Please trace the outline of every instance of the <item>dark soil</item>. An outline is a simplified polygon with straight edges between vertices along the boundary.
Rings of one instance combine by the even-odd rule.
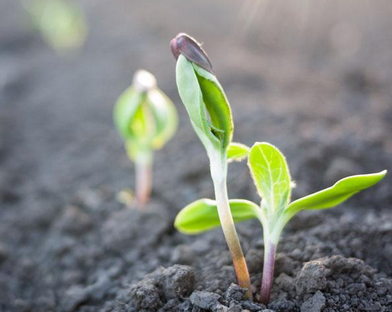
[[[267,141],[276,144],[286,155],[297,186],[293,196],[298,197],[328,186],[344,175],[392,169],[392,5],[387,2],[344,4],[340,1],[323,2],[322,8],[308,2],[307,16],[302,5],[273,5],[266,1],[140,1],[120,0],[108,1],[80,0],[87,15],[90,31],[85,47],[76,54],[60,56],[50,50],[30,28],[19,1],[1,0],[0,9],[0,311],[41,312],[152,311],[309,312],[328,311],[392,311],[392,211],[391,174],[380,184],[333,210],[299,214],[288,226],[279,245],[272,299],[268,307],[242,300],[243,291],[236,284],[230,257],[220,229],[196,237],[188,237],[176,232],[172,225],[175,215],[186,204],[199,198],[213,196],[207,157],[191,127],[176,91],[173,59],[169,50],[169,40],[182,30],[203,41],[232,105],[236,126],[235,140],[250,145],[257,141]],[[145,213],[125,207],[115,199],[121,189],[133,186],[133,171],[113,126],[111,112],[115,99],[130,83],[133,71],[144,67],[156,75],[161,87],[176,103],[180,116],[179,132],[163,150],[156,154],[153,198]],[[259,292],[263,258],[263,243],[260,225],[253,221],[237,225],[251,274],[255,294]],[[229,192],[231,197],[259,201],[244,162],[230,165]]]

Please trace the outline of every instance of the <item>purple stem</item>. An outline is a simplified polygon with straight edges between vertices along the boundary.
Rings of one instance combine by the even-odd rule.
[[[274,244],[270,242],[266,242],[265,248],[264,261],[262,281],[261,292],[261,300],[260,298],[261,303],[262,303],[266,305],[269,303],[273,281],[274,270],[275,260],[275,256],[276,248],[275,244]]]

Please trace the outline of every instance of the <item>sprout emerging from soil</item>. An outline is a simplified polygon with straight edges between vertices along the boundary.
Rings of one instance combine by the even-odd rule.
[[[260,301],[265,304],[269,303],[272,286],[276,251],[283,228],[295,214],[303,210],[318,210],[332,208],[345,201],[357,193],[376,184],[386,175],[386,171],[372,174],[357,175],[344,178],[328,188],[291,202],[291,191],[293,184],[290,175],[289,169],[284,156],[277,148],[268,143],[256,143],[250,150],[248,157],[248,163],[255,186],[261,199],[260,206],[249,201],[240,199],[230,200],[230,207],[235,223],[255,218],[261,222],[263,228],[264,248],[264,262]],[[219,226],[219,220],[217,212],[217,203],[209,199],[201,199],[185,207],[177,216],[174,226],[180,231],[187,234],[197,234]]]
[[[38,29],[45,43],[57,51],[64,52],[77,49],[81,47],[85,41],[88,32],[87,27],[87,23],[84,15],[80,8],[77,4],[70,1],[58,0],[34,0],[26,4],[26,10],[30,13],[34,27]]]
[[[154,150],[159,150],[167,143],[174,134],[177,128],[178,117],[175,107],[171,100],[157,87],[157,83],[155,77],[150,73],[144,70],[140,70],[135,73],[132,85],[121,94],[116,103],[114,110],[114,121],[117,129],[124,141],[126,150],[129,158],[135,163],[136,169],[136,199],[142,208],[148,201],[150,196],[152,184],[152,172],[153,156]]]
[[[174,56],[177,60],[176,71],[176,80],[179,93],[189,115],[192,126],[205,148],[210,161],[210,169],[214,187],[219,219],[218,224],[220,223],[231,254],[238,282],[240,286],[248,289],[247,297],[251,298],[250,278],[245,260],[235,227],[229,204],[226,181],[227,175],[228,151],[232,140],[233,130],[233,124],[230,106],[223,89],[216,77],[210,61],[200,45],[192,38],[185,34],[180,34],[171,41],[171,48]]]

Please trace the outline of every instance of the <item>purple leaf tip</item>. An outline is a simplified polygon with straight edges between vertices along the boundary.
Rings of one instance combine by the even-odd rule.
[[[179,33],[170,43],[173,56],[178,59],[179,55],[181,54],[190,61],[201,67],[207,71],[215,75],[215,73],[211,63],[207,55],[198,42],[194,39],[188,35],[184,33]]]

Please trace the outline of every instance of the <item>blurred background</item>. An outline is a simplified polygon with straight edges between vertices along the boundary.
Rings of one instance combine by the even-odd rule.
[[[108,1],[80,0],[75,2],[85,20],[85,41],[78,48],[67,50],[53,49],[34,25],[28,1],[0,0],[0,262],[17,259],[27,268],[53,256],[52,242],[47,239],[63,235],[64,218],[71,222],[75,216],[63,215],[70,205],[78,206],[93,221],[88,233],[93,237],[112,212],[123,208],[115,199],[117,191],[134,186],[133,168],[126,156],[122,143],[113,126],[112,109],[119,94],[129,86],[134,72],[142,67],[157,76],[159,86],[174,102],[180,114],[179,131],[165,148],[155,155],[153,202],[158,206],[163,204],[172,218],[177,211],[192,200],[213,195],[206,154],[193,131],[177,93],[175,81],[175,63],[169,48],[169,42],[178,32],[186,32],[203,43],[231,103],[236,126],[234,140],[250,145],[257,141],[266,141],[276,144],[286,155],[297,185],[294,194],[296,198],[327,186],[346,175],[392,169],[392,3],[388,1],[349,0],[287,1],[257,0],[193,0],[151,1],[117,0]],[[24,269],[12,269],[10,263],[0,269],[0,300],[5,302],[11,298],[32,298],[35,293],[27,286],[56,265],[31,271],[32,277],[26,278]],[[390,206],[392,199],[390,189],[391,177],[349,203],[363,213],[384,213]],[[230,169],[229,186],[231,196],[258,200],[244,164],[233,164]],[[72,285],[73,280],[64,278],[61,285]],[[46,285],[56,282],[40,281]]]
[[[392,5],[387,1],[372,2],[368,1],[304,1],[297,3],[263,0],[229,1],[162,1],[158,2],[114,1],[110,3],[84,0],[75,3],[86,17],[88,32],[85,43],[78,49],[59,53],[47,46],[34,26],[26,9],[30,2],[3,0],[1,4],[0,50],[1,159],[3,168],[13,168],[12,178],[2,178],[7,181],[15,179],[17,187],[7,191],[9,197],[26,196],[38,183],[40,192],[47,191],[57,195],[69,188],[74,191],[84,185],[121,184],[128,179],[128,162],[120,153],[122,147],[112,125],[112,109],[115,99],[130,83],[135,69],[144,68],[156,75],[160,86],[175,102],[181,114],[180,131],[170,147],[162,151],[160,156],[165,163],[188,150],[182,141],[192,140],[189,144],[197,153],[204,154],[194,135],[185,136],[184,132],[190,132],[190,127],[176,90],[174,72],[175,63],[168,47],[169,40],[179,32],[186,32],[203,42],[231,102],[237,127],[235,139],[250,144],[257,140],[273,141],[299,161],[307,151],[299,151],[294,142],[305,139],[317,144],[347,140],[342,161],[335,166],[344,169],[355,167],[361,171],[382,169],[374,159],[369,159],[369,164],[356,164],[354,158],[359,158],[355,145],[355,139],[365,141],[372,145],[381,145],[384,150],[391,154],[392,147],[388,135],[391,123],[392,39],[391,27]],[[321,155],[320,182],[330,162],[340,155],[327,153]],[[177,183],[174,177],[171,182],[170,187]],[[202,167],[208,162],[204,156]]]

